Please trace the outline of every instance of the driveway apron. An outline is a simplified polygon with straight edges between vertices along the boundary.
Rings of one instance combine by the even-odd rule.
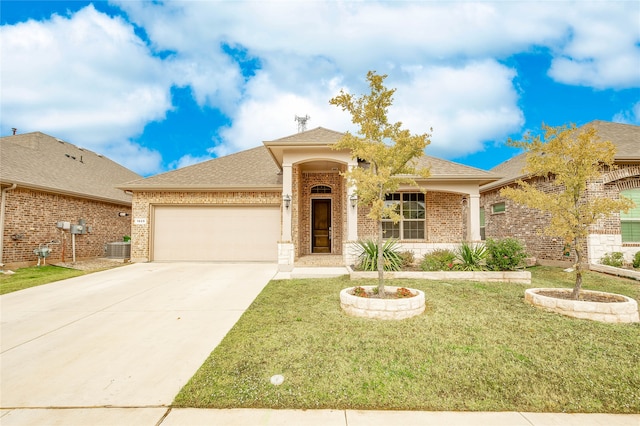
[[[1,323],[0,346],[0,407],[5,408],[34,407],[138,407],[168,405],[235,323],[276,272],[277,266],[272,264],[157,263],[139,263],[75,278],[0,296]]]

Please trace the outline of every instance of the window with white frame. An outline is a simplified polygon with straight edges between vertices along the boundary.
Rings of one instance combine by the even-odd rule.
[[[383,238],[393,238],[407,240],[421,240],[425,238],[425,219],[426,215],[425,204],[425,197],[423,193],[395,193],[386,195],[385,206],[395,206],[396,211],[400,216],[400,221],[395,223],[390,219],[383,219]]]
[[[621,225],[622,243],[640,243],[640,189],[633,189],[621,191],[621,195],[632,200],[635,203],[635,207],[631,209],[626,213],[622,212],[620,214]]]

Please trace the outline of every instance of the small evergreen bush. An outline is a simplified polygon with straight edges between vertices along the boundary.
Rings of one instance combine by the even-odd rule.
[[[420,264],[421,270],[425,271],[429,271],[452,270],[454,267],[456,256],[454,252],[450,250],[446,249],[438,249],[425,255],[422,260]]]
[[[472,245],[464,241],[459,248],[456,254],[456,258],[458,262],[457,269],[464,271],[481,271],[486,269],[486,264],[487,250],[485,246],[480,244],[476,245]]]
[[[640,268],[640,251],[638,251],[637,253],[636,251],[633,261],[633,267],[637,269],[638,268]]]
[[[378,271],[378,249],[377,242],[373,240],[360,240],[356,244],[361,252],[358,258],[358,268],[365,271]],[[383,256],[384,262],[383,269],[386,271],[397,271],[401,269],[402,263],[402,258],[398,249],[398,244],[397,240],[390,239],[383,242]]]
[[[524,260],[527,256],[523,243],[517,239],[511,238],[505,238],[500,240],[487,239],[486,243],[487,253],[487,269],[494,271],[513,271],[523,266]]]
[[[406,250],[408,251],[403,251],[399,253],[399,254],[401,258],[401,266],[402,268],[406,268],[412,266],[415,262],[415,256],[413,252],[414,251]]]
[[[604,255],[601,259],[601,264],[605,265],[619,268],[623,266],[624,262],[624,258],[623,253],[619,252],[611,252],[613,253],[608,253]]]

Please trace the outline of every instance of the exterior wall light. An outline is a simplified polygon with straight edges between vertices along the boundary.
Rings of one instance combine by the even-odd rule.
[[[356,194],[355,193],[351,195],[350,198],[351,207],[354,208],[356,207],[358,198]]]
[[[119,212],[118,215],[120,217],[125,217],[129,216],[129,213],[123,212]]]
[[[291,202],[291,196],[288,194],[287,194],[283,196],[283,199],[285,208],[289,209]]]

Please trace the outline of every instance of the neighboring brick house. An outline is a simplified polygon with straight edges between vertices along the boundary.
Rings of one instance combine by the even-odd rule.
[[[73,240],[75,239],[75,259],[100,257],[105,255],[105,245],[110,242],[120,241],[131,232],[131,196],[115,186],[141,177],[137,174],[98,154],[39,132],[0,137],[0,184],[1,192],[0,215],[0,262],[11,268],[35,264],[38,259],[33,250],[46,243],[51,251],[46,263],[73,259]],[[85,224],[85,228],[77,228],[81,221]],[[71,228],[80,233],[71,235]]]
[[[346,150],[337,151],[330,148],[345,134],[320,127],[276,140],[264,142],[262,146],[148,178],[127,183],[120,188],[133,192],[132,261],[277,261],[281,270],[290,270],[302,259],[312,258],[323,264],[347,264],[353,261],[352,242],[375,234],[375,225],[366,215],[367,209],[356,205],[353,188],[348,187],[340,173],[359,165]],[[397,226],[389,222],[384,225],[388,235],[399,238],[405,248],[413,251],[418,256],[439,247],[454,247],[464,240],[479,240],[479,186],[499,179],[492,173],[431,157],[423,157],[418,167],[430,167],[431,177],[418,183],[427,190],[426,195],[411,187],[403,187],[398,193],[389,195],[389,202],[398,202],[404,219]]]
[[[615,123],[596,120],[585,125],[595,127],[601,139],[613,142],[617,148],[615,158],[616,170],[604,171],[601,179],[589,185],[586,194],[587,199],[597,197],[609,197],[617,199],[621,194],[636,201],[636,208],[626,214],[615,213],[606,220],[600,220],[590,231],[590,236],[586,242],[587,258],[590,263],[598,263],[604,254],[614,252],[623,252],[627,261],[640,249],[640,126]],[[525,165],[525,154],[521,154],[495,167],[491,171],[504,177],[499,180],[481,187],[481,223],[484,236],[493,238],[514,237],[524,242],[530,255],[534,256],[540,261],[565,261],[574,258],[568,256],[567,248],[561,238],[545,236],[543,231],[549,220],[549,216],[537,210],[527,208],[499,195],[500,188],[511,185],[518,179],[526,179],[522,172]],[[540,189],[550,188],[549,182],[543,178],[532,179]]]

